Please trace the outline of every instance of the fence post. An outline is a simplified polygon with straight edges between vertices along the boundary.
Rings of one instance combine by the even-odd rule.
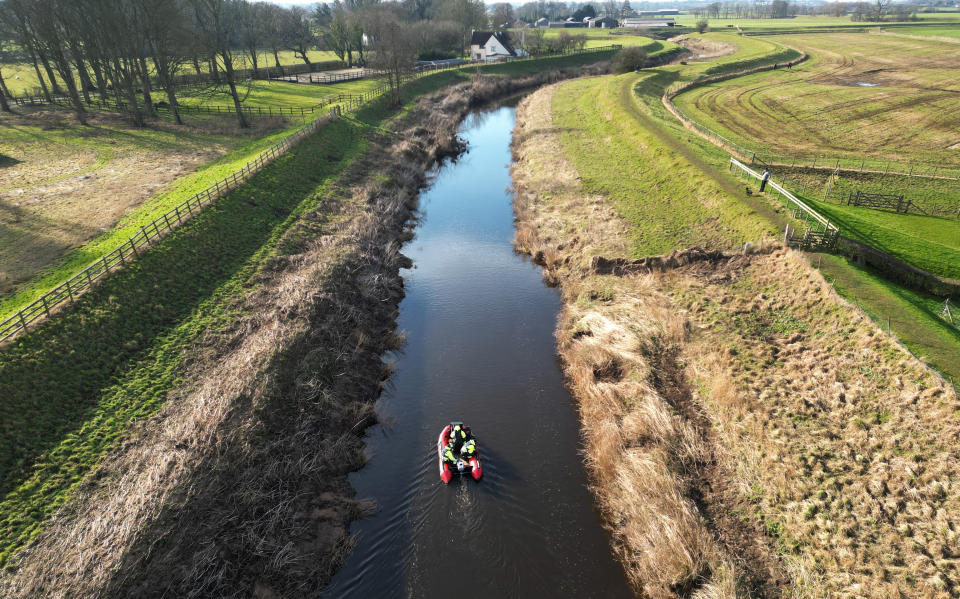
[[[21,325],[22,330],[27,330],[27,323],[23,315],[23,311],[21,309],[18,313],[19,318]]]

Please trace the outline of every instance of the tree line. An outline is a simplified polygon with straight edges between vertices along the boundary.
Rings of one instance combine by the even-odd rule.
[[[276,68],[281,68],[280,51],[289,50],[310,69],[310,50],[329,49],[350,66],[371,63],[391,71],[391,84],[412,67],[418,52],[463,52],[473,29],[488,26],[487,12],[482,0],[406,0],[402,2],[381,2],[377,0],[338,0],[330,5],[322,4],[312,13],[301,7],[286,8],[269,3],[243,0],[0,0],[0,109],[11,110],[7,98],[12,97],[3,77],[3,63],[18,62],[30,64],[46,101],[67,100],[80,123],[86,124],[92,93],[123,108],[139,126],[156,111],[158,93],[178,124],[182,124],[178,101],[178,76],[189,72],[210,77],[213,83],[229,91],[240,127],[247,127],[238,86],[238,71],[251,66],[255,77],[262,66],[264,53],[272,55]]]

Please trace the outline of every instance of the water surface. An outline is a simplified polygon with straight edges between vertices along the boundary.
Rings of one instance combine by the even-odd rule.
[[[373,598],[631,597],[628,585],[597,514],[579,452],[579,426],[572,400],[564,387],[553,335],[561,298],[542,283],[540,269],[512,251],[513,220],[508,171],[514,108],[503,107],[468,117],[461,130],[470,150],[455,163],[444,165],[421,198],[422,219],[415,239],[403,248],[415,266],[404,273],[406,296],[400,306],[399,328],[408,336],[404,349],[392,358],[397,372],[378,406],[384,425],[368,429],[367,448],[372,460],[350,479],[359,496],[375,499],[380,511],[352,526],[360,541],[334,579],[327,596]],[[455,479],[448,487],[439,480],[435,446],[438,433],[449,420],[463,420],[471,426],[479,444],[485,472],[482,482]]]

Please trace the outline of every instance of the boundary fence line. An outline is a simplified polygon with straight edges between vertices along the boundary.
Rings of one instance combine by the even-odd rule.
[[[833,224],[826,218],[790,192],[780,183],[775,182],[771,176],[767,182],[768,186],[777,191],[777,200],[783,200],[786,207],[791,209],[793,218],[798,219],[802,218],[807,228],[802,237],[798,237],[791,234],[789,224],[784,233],[784,244],[797,246],[803,249],[831,249],[835,247],[840,235],[839,227]],[[735,158],[730,157],[730,171],[735,167],[739,168],[738,174],[742,174],[762,181],[763,175],[752,169]]]
[[[79,272],[0,322],[0,344],[27,330],[29,325],[44,317],[49,317],[54,309],[65,302],[71,303],[94,286],[94,284],[138,257],[140,253],[210,205],[243,183],[329,121],[321,117],[298,129],[248,162],[239,170],[218,181],[150,222],[117,248],[104,255]],[[339,94],[338,100],[325,104],[331,106],[329,114],[331,119],[339,118],[343,112],[341,105],[353,110],[385,94],[391,87],[387,83],[361,94]],[[440,71],[460,69],[475,65],[458,65],[421,71],[401,79],[400,85]],[[622,47],[615,45],[562,54],[582,54],[607,51]],[[533,57],[533,60],[554,56]]]
[[[313,133],[328,121],[322,118],[318,118],[264,151],[237,171],[213,184],[140,228],[140,230],[117,248],[109,252],[64,282],[47,292],[0,323],[0,343],[25,330],[33,322],[49,315],[54,308],[64,302],[71,302],[91,288],[95,282],[139,256],[140,252],[200,212],[205,207],[222,197],[271,163],[307,136]],[[336,110],[331,110],[331,117],[339,116]]]

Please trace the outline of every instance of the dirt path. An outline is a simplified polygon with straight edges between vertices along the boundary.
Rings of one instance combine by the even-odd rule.
[[[786,223],[782,216],[777,213],[761,198],[746,194],[744,188],[737,185],[732,177],[726,176],[710,165],[705,162],[688,147],[657,126],[656,122],[639,106],[632,89],[634,82],[624,78],[619,84],[618,92],[621,98],[622,105],[626,107],[630,115],[635,119],[637,124],[651,132],[672,151],[682,156],[691,164],[695,166],[716,183],[731,196],[737,198],[747,204],[754,211],[760,214],[769,221],[776,224],[778,228],[782,228]]]

